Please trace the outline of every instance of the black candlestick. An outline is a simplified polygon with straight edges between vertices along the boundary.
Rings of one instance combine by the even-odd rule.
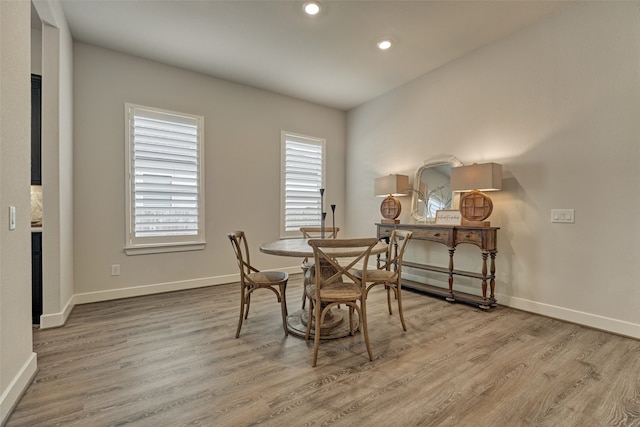
[[[335,211],[336,205],[334,204],[331,205],[332,215],[332,219],[333,237],[335,238],[337,237],[336,233],[335,224]]]
[[[322,216],[321,233],[321,239],[325,239],[325,222],[327,213],[326,212],[322,212]]]
[[[325,239],[325,222],[326,214],[324,211],[324,193],[325,189],[324,188],[320,188],[321,202],[321,239]]]

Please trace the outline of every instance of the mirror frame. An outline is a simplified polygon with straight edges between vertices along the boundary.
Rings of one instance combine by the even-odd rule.
[[[451,155],[447,155],[425,160],[423,163],[416,171],[411,191],[412,195],[411,210],[411,214],[412,218],[419,222],[425,223],[427,219],[427,215],[420,215],[418,212],[420,191],[416,191],[416,186],[420,182],[422,173],[429,168],[448,164],[452,167],[458,167],[464,164],[457,158]],[[457,204],[454,198],[458,193],[452,193],[452,209],[456,208]],[[426,213],[426,206],[425,211]]]

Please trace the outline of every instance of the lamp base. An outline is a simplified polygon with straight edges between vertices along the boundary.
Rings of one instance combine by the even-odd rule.
[[[400,220],[396,219],[381,219],[381,223],[384,224],[399,224],[400,222]]]
[[[486,220],[490,215],[493,209],[493,204],[491,198],[485,194],[477,190],[474,190],[461,197],[459,209],[462,217],[462,225],[482,227],[489,227],[490,223]]]

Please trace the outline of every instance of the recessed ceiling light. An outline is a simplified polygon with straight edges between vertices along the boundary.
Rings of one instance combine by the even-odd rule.
[[[318,14],[320,10],[320,6],[318,2],[314,1],[309,1],[305,3],[304,2],[303,8],[306,14],[313,16],[314,15]]]
[[[385,39],[378,42],[377,45],[380,50],[386,50],[390,49],[392,45],[392,41],[388,39]]]

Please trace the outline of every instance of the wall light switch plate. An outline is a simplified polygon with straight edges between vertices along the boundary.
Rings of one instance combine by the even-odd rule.
[[[120,274],[120,264],[113,264],[115,265],[111,265],[111,275],[114,276],[119,276]]]
[[[574,209],[551,209],[551,223],[575,223]]]

